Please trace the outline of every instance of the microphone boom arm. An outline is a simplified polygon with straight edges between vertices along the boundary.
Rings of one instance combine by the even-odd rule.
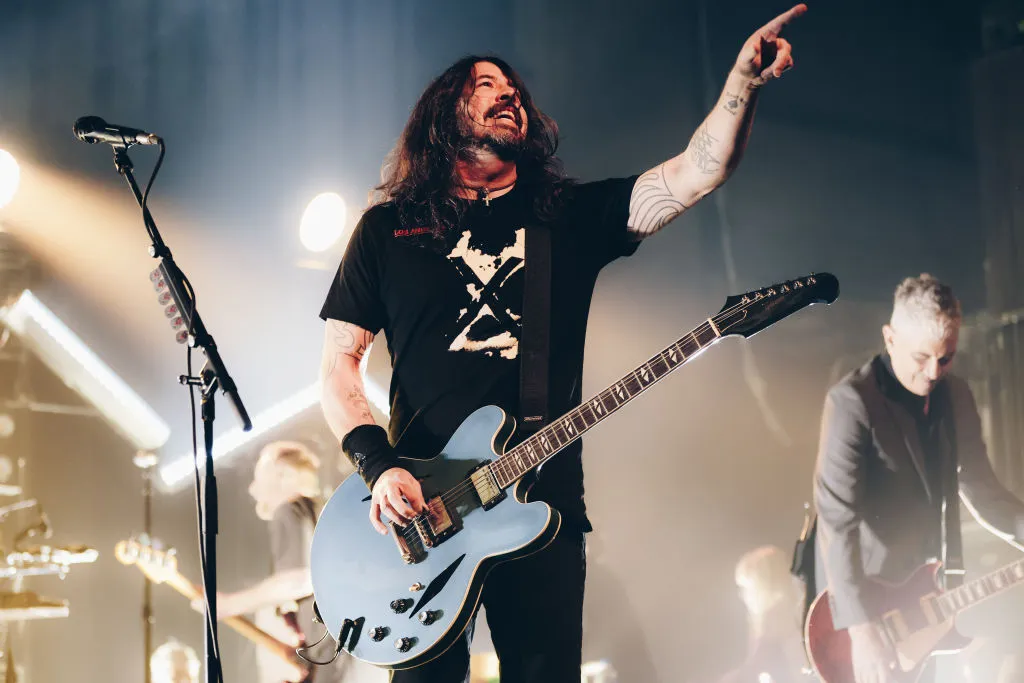
[[[144,207],[143,218],[152,243],[148,253],[159,260],[158,269],[171,294],[190,332],[188,342],[191,346],[200,348],[204,353],[211,368],[216,375],[220,389],[228,398],[242,423],[244,432],[252,429],[252,423],[233,380],[227,370],[213,338],[207,331],[194,303],[191,287],[187,286],[187,279],[174,261],[170,250],[163,241],[148,207]],[[133,165],[127,154],[127,146],[113,145],[115,168],[127,181],[139,205],[143,206],[143,197],[132,173]]]

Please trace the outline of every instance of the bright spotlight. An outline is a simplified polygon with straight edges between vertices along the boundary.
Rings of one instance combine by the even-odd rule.
[[[317,195],[309,204],[303,214],[300,225],[300,240],[307,249],[313,252],[322,252],[331,247],[342,235],[346,220],[346,205],[342,197],[335,193],[330,192]]]
[[[19,167],[15,159],[10,153],[0,149],[0,208],[9,203],[13,197],[18,187],[20,178],[20,172]]]

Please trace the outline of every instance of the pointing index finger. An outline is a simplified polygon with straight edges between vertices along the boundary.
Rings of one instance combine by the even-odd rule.
[[[779,15],[767,23],[761,30],[762,35],[769,35],[773,37],[779,35],[784,27],[794,19],[804,14],[807,10],[807,5],[802,3],[793,7],[787,11]]]

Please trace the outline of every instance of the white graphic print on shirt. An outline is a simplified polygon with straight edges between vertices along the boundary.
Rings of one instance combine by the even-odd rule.
[[[460,330],[449,346],[450,351],[484,352],[490,354],[499,353],[505,359],[516,359],[518,352],[520,329],[519,317],[508,304],[508,294],[503,298],[503,289],[513,275],[523,270],[525,254],[525,230],[521,227],[515,231],[515,242],[502,248],[499,254],[487,254],[478,247],[470,245],[471,233],[466,230],[447,257],[463,277],[470,297],[470,305],[460,310],[457,326]]]

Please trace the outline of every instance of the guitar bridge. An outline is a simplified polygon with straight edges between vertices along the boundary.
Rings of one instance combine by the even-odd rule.
[[[426,511],[414,519],[413,523],[424,545],[429,548],[434,547],[457,531],[461,528],[439,495],[427,501],[427,507]]]
[[[426,555],[422,547],[417,547],[418,543],[411,542],[419,539],[414,535],[406,537],[405,532],[408,528],[407,526],[401,526],[393,522],[389,522],[391,529],[391,535],[395,541],[402,559],[407,564],[415,564],[425,559]]]
[[[503,500],[507,494],[498,484],[490,469],[486,464],[482,464],[472,471],[469,477],[479,498],[484,510],[488,510]]]

